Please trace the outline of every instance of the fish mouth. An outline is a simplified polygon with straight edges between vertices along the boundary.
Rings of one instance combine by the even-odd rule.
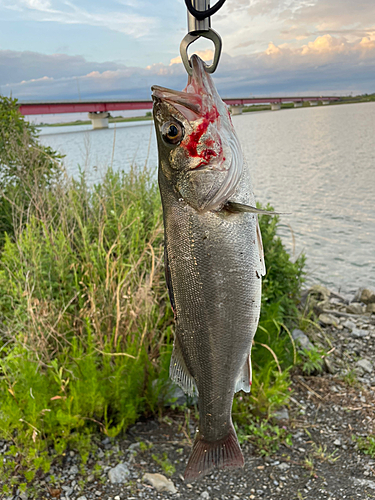
[[[193,93],[189,93],[185,91],[178,91],[155,85],[151,87],[152,93],[152,97],[168,103],[171,105],[184,116],[187,120],[192,121],[198,119],[201,115],[202,103],[202,99],[200,95]]]
[[[155,85],[151,87],[152,93],[152,97],[169,103],[185,116],[189,121],[198,119],[202,114],[202,98],[208,94],[206,82],[207,78],[207,74],[205,70],[205,64],[195,53],[190,60],[193,71],[193,75],[189,77],[188,83],[184,90],[182,91],[175,90]]]

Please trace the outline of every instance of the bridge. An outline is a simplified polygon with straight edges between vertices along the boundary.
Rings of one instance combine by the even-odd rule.
[[[71,113],[78,113],[87,112],[95,129],[108,127],[108,120],[111,111],[152,109],[152,100],[86,100],[84,101],[49,101],[19,102],[19,111],[24,115],[29,115]],[[311,106],[317,105],[319,101],[325,105],[331,102],[341,100],[338,96],[300,96],[298,97],[255,97],[233,98],[223,98],[224,102],[228,105],[233,115],[241,114],[244,106],[251,104],[270,104],[272,110],[276,110],[280,109],[282,103],[294,103],[294,107],[302,107],[304,102],[309,102]]]

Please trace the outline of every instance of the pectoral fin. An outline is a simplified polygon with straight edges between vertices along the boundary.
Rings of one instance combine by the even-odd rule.
[[[283,214],[277,212],[260,209],[257,208],[252,206],[230,201],[228,201],[224,206],[224,208],[231,212],[253,213],[261,215],[281,215]]]
[[[169,296],[172,309],[176,319],[176,309],[173,291],[171,276],[168,257],[167,248],[167,242],[165,242],[164,253],[164,261],[165,275],[168,291]]]

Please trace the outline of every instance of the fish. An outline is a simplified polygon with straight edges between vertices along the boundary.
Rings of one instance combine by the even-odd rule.
[[[231,412],[234,394],[241,390],[250,393],[252,373],[250,352],[260,315],[262,277],[265,273],[263,246],[257,216],[263,211],[256,208],[250,175],[250,169],[244,159],[239,139],[233,126],[228,108],[219,96],[212,78],[205,70],[205,64],[196,54],[191,57],[192,73],[184,90],[179,91],[157,86],[152,86],[153,112],[159,156],[158,179],[163,211],[165,252],[165,273],[170,300],[175,319],[174,345],[170,365],[170,378],[189,395],[198,395],[199,425],[185,472],[185,480],[193,481],[215,469],[244,467],[244,459],[233,424]]]

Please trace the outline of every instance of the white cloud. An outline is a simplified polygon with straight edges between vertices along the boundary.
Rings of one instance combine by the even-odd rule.
[[[304,93],[341,92],[357,91],[362,92],[375,92],[375,34],[350,42],[343,36],[322,35],[298,47],[285,43],[280,44],[270,43],[265,50],[257,53],[232,57],[224,52],[217,71],[214,75],[220,95],[226,96]],[[4,91],[22,99],[45,99],[66,98],[77,99],[77,76],[82,99],[99,98],[149,98],[151,85],[157,84],[176,89],[185,88],[187,75],[178,58],[172,59],[170,65],[154,64],[144,68],[129,67],[111,62],[101,63],[90,62],[81,57],[73,57],[59,54],[53,56],[31,53],[10,53],[10,51],[0,51],[0,83]],[[4,80],[2,64],[12,68],[12,79]],[[210,53],[203,54],[208,58]]]
[[[52,8],[52,3],[48,0],[18,0],[14,1],[6,0],[0,1],[6,9],[22,11],[25,14],[27,19],[43,22],[53,22],[61,24],[80,24],[101,27],[120,32],[135,38],[140,38],[146,36],[158,26],[158,20],[154,17],[149,17],[125,10],[114,11],[93,9],[89,11],[76,5],[68,0],[65,0],[59,8]]]
[[[51,6],[51,3],[47,0],[23,0],[22,3],[23,4],[27,7],[31,9],[33,9],[41,11],[46,11],[50,10]]]

